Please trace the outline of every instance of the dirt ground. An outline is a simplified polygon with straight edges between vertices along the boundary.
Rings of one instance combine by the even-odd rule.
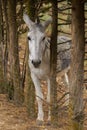
[[[60,112],[59,117],[59,124],[58,128],[53,128],[52,126],[48,126],[44,123],[45,124],[41,126],[37,126],[34,118],[34,120],[29,119],[28,116],[27,111],[26,113],[26,108],[24,106],[20,107],[15,106],[13,102],[9,102],[6,95],[2,94],[0,94],[0,130],[67,130],[67,112],[64,112],[65,108],[63,107]],[[84,125],[85,129],[83,130],[87,130],[87,122],[86,120]]]
[[[9,102],[7,99],[7,96],[3,94],[0,94],[0,130],[56,130],[58,129],[53,128],[50,126],[46,126],[45,124],[41,126],[37,126],[35,120],[34,121],[28,118],[28,113],[27,115],[26,108],[24,107],[19,107],[15,106],[13,102]],[[61,128],[57,130],[62,130]]]

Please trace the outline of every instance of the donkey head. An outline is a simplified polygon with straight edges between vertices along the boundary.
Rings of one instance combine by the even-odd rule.
[[[29,47],[29,59],[31,63],[32,63],[35,68],[38,68],[40,65],[42,61],[43,56],[45,48],[46,44],[45,46],[46,40],[45,31],[48,26],[51,22],[53,20],[49,20],[45,22],[42,24],[39,22],[38,21],[34,23],[28,16],[29,15],[24,14],[23,17],[23,18],[25,22],[29,28],[28,37],[27,35]]]

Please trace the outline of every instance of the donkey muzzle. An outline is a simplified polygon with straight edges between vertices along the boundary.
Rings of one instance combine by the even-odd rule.
[[[36,61],[32,60],[32,63],[36,69],[37,68],[40,66],[41,62],[41,60]]]

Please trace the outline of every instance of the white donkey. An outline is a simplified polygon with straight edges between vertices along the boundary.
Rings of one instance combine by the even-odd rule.
[[[43,99],[43,93],[42,93],[40,80],[47,80],[48,85],[47,87],[48,89],[47,100],[50,104],[50,46],[49,39],[46,37],[45,32],[46,29],[51,22],[51,20],[49,20],[43,23],[44,24],[38,23],[36,23],[32,22],[28,16],[29,15],[24,14],[23,17],[23,18],[25,22],[29,28],[28,36],[27,36],[29,43],[28,42],[29,46],[29,65],[31,73],[31,76],[35,87],[37,103],[38,103],[38,113],[37,120],[40,122],[42,122],[44,119],[43,105],[43,101],[40,99]],[[51,116],[50,118],[50,112],[49,110],[48,116],[48,120],[50,120]],[[65,65],[66,66],[65,68],[69,66],[67,65],[69,64]],[[60,56],[60,51],[58,51],[58,52]],[[61,67],[58,68],[60,68],[59,72],[61,69]],[[64,41],[64,36],[63,39]],[[61,37],[60,40],[62,39]],[[61,65],[63,64],[62,62]],[[64,64],[63,67],[64,69]],[[61,58],[60,59],[61,61]]]

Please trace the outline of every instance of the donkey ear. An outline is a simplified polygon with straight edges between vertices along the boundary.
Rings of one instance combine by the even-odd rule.
[[[50,23],[51,25],[52,21],[52,18],[50,18],[50,19],[44,22],[43,24],[44,30],[46,30]]]
[[[31,30],[32,30],[34,23],[29,17],[27,14],[23,14],[23,19],[29,28]]]

